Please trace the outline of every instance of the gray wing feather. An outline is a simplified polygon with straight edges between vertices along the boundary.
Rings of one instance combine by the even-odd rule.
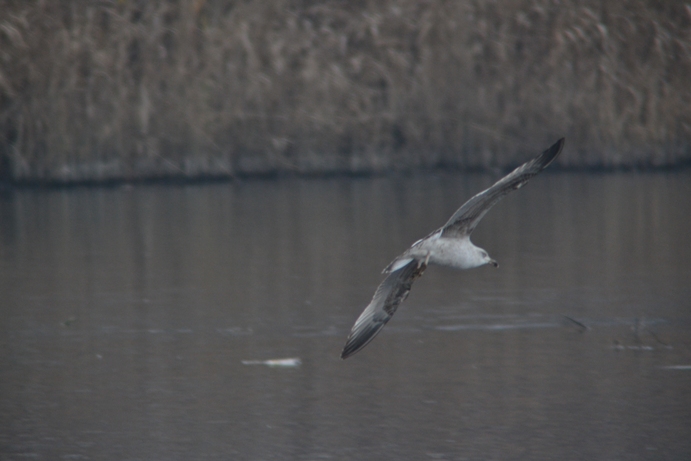
[[[471,234],[476,226],[489,209],[508,193],[519,188],[550,164],[562,150],[564,143],[563,137],[537,157],[523,164],[501,179],[489,188],[475,195],[458,209],[441,229],[444,237],[458,237]]]
[[[407,297],[415,279],[421,276],[427,265],[420,265],[414,260],[397,270],[390,273],[378,287],[371,302],[357,319],[351,331],[341,354],[341,358],[344,359],[354,354],[364,347],[374,338],[393,315],[398,307]]]

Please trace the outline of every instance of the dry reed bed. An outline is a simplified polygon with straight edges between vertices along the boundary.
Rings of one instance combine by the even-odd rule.
[[[618,166],[675,165],[691,160],[691,7],[680,2],[567,0],[425,1],[412,0],[365,2],[236,1],[20,1],[0,0],[0,181],[81,181],[179,176],[193,177],[295,171],[304,173],[361,172],[441,166],[469,168],[507,167],[565,134],[569,139],[569,153],[559,159],[564,166]]]

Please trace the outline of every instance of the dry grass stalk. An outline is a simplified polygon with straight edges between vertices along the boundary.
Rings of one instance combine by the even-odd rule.
[[[243,2],[203,0],[25,2],[0,0],[0,180],[76,181],[181,176],[192,177],[294,171],[309,173],[375,171],[446,165],[473,168],[509,165],[560,135],[568,135],[571,154],[560,161],[572,166],[670,165],[691,160],[691,7],[680,3],[627,0],[617,2],[532,0],[491,2],[403,1],[306,3],[286,0]]]

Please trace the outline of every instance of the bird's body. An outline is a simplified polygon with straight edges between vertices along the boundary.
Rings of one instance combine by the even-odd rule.
[[[388,273],[398,270],[414,259],[426,265],[431,264],[464,270],[481,266],[488,263],[493,264],[493,260],[487,261],[488,256],[486,252],[473,244],[468,236],[457,238],[451,238],[442,236],[440,231],[413,244],[411,248],[394,260],[383,272]]]
[[[490,208],[508,193],[521,187],[531,178],[550,164],[557,156],[563,147],[563,137],[540,155],[518,167],[489,188],[477,194],[460,207],[442,227],[416,242],[407,250],[392,261],[383,271],[387,276],[378,288],[372,300],[356,321],[349,335],[341,355],[344,360],[367,345],[388,321],[401,303],[407,296],[414,280],[420,277],[429,264],[445,266],[457,269],[470,269],[487,264],[498,266],[497,262],[490,258],[486,251],[474,245],[470,240],[470,235],[478,223]]]

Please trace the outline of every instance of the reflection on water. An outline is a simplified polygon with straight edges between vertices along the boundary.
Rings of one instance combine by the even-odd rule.
[[[373,460],[390,459],[691,459],[691,341],[691,244],[691,174],[609,175],[544,174],[496,206],[479,225],[473,240],[500,262],[499,270],[489,267],[463,272],[431,267],[378,339],[348,361],[338,359],[347,332],[381,280],[380,269],[412,242],[442,224],[464,200],[496,179],[485,175],[430,175],[394,178],[260,181],[202,186],[20,191],[0,197],[0,453],[2,459],[280,460],[343,459]],[[275,359],[298,360],[289,366],[262,366]]]

